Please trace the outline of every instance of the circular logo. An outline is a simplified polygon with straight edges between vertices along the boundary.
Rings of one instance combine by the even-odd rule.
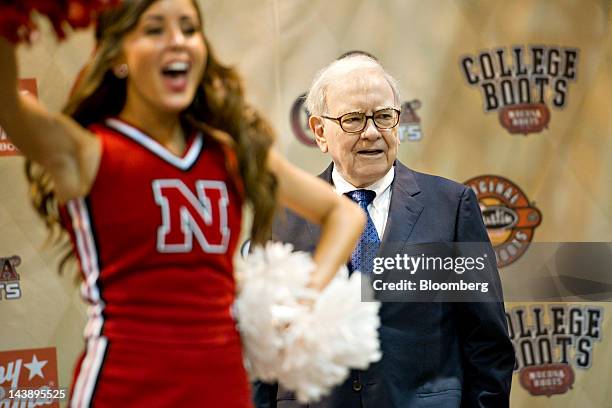
[[[484,223],[496,254],[498,267],[504,267],[514,262],[524,254],[533,238],[535,228],[540,225],[542,217],[540,210],[530,203],[526,195],[515,183],[501,176],[489,175],[483,175],[472,178],[464,183],[474,191],[478,199]]]
[[[316,142],[308,125],[308,121],[310,114],[307,110],[304,103],[305,103],[306,94],[304,93],[299,96],[294,102],[291,109],[290,116],[291,127],[294,134],[299,141],[306,145],[311,147],[316,146]]]

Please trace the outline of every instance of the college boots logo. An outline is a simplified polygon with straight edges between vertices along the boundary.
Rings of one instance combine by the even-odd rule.
[[[20,277],[16,269],[21,263],[21,258],[17,255],[7,258],[0,257],[0,301],[4,299],[9,300],[13,300],[21,298]]]
[[[603,336],[602,323],[604,319],[604,308],[584,305],[566,305],[535,305],[528,309],[523,306],[514,307],[506,312],[509,334],[514,347],[516,358],[515,370],[518,374],[521,386],[534,396],[545,395],[564,394],[570,390],[575,380],[575,369],[586,371],[600,360],[594,359],[595,345],[601,342]]]
[[[398,137],[400,142],[407,141],[418,141],[422,139],[421,119],[415,111],[421,107],[421,100],[413,100],[402,103],[401,109],[400,120],[398,126]],[[299,141],[307,146],[316,147],[316,142],[308,124],[310,114],[306,108],[305,103],[306,94],[304,93],[297,97],[292,106],[290,114],[290,122],[292,131],[294,135]]]
[[[310,115],[305,105],[306,94],[304,93],[297,97],[292,106],[290,116],[291,128],[295,136],[299,141],[307,146],[316,147],[316,142],[309,127],[308,122]]]
[[[504,267],[517,260],[527,249],[534,236],[534,230],[541,222],[542,217],[540,210],[530,203],[526,195],[516,184],[505,178],[493,175],[482,175],[469,180],[464,183],[472,189],[477,196],[485,225],[496,254],[498,267]]]
[[[577,77],[578,49],[574,48],[551,46],[530,45],[485,50],[475,55],[466,55],[460,58],[461,71],[468,84],[480,88],[485,113],[497,111],[501,125],[513,134],[527,134],[540,132],[547,127],[550,120],[550,105],[556,109],[563,109],[567,103],[570,82],[574,82]]]
[[[0,126],[0,156],[14,156],[21,155],[19,151],[10,141],[5,131]],[[36,80],[32,78],[25,78],[23,79],[19,79],[18,85],[19,89],[22,94],[29,94],[37,98],[37,87]]]
[[[59,401],[66,398],[66,390],[59,390],[56,352],[55,348],[36,349],[5,351],[0,352],[0,407],[28,407],[45,406],[59,408]]]

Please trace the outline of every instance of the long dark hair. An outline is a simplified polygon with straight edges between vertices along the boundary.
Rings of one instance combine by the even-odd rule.
[[[220,64],[204,35],[208,53],[204,74],[191,105],[180,115],[181,123],[185,129],[200,129],[209,138],[222,145],[226,153],[226,163],[244,197],[253,210],[253,220],[251,235],[254,242],[262,243],[269,237],[276,201],[277,182],[273,174],[267,169],[266,162],[268,152],[274,140],[273,130],[264,118],[245,102],[242,82],[235,69]],[[96,51],[79,76],[63,112],[85,127],[121,113],[126,100],[126,80],[117,78],[111,70],[120,55],[123,37],[137,26],[140,16],[157,0],[124,0],[121,5],[102,14],[98,19],[96,30]],[[61,230],[57,208],[58,204],[50,177],[33,163],[26,161],[26,174],[31,186],[31,198],[34,206],[53,234]],[[197,3],[193,1],[194,6],[201,18],[201,13]]]

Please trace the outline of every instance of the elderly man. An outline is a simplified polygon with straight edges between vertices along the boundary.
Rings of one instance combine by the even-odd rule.
[[[321,70],[312,84],[306,103],[311,115],[309,123],[321,151],[330,154],[333,163],[319,176],[331,183],[339,194],[345,194],[357,201],[367,213],[368,221],[359,247],[384,249],[398,243],[455,242],[489,242],[476,198],[471,190],[462,185],[442,178],[413,171],[396,160],[398,146],[397,127],[399,120],[400,100],[396,82],[376,60],[364,55],[349,54]],[[365,371],[353,371],[347,380],[322,401],[310,404],[311,408],[330,408],[507,407],[514,364],[514,351],[508,336],[501,294],[498,302],[468,303],[383,302],[380,312],[382,360]],[[319,228],[289,212],[279,217],[274,227],[274,239],[293,243],[297,250],[313,251],[318,238]],[[257,407],[299,407],[292,394],[275,385],[255,384],[255,400]],[[364,270],[357,257],[352,257],[349,268]],[[495,269],[494,278],[499,289],[499,277]]]

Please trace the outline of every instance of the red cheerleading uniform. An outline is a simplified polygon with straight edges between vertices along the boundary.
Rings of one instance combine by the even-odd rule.
[[[243,408],[251,406],[249,386],[242,360],[240,340],[231,312],[235,289],[232,258],[240,232],[242,201],[236,186],[226,168],[224,150],[216,143],[197,134],[192,137],[183,157],[177,157],[137,128],[115,118],[111,118],[89,129],[102,140],[102,155],[97,177],[87,197],[68,202],[62,212],[80,262],[83,275],[82,295],[89,304],[88,313],[89,319],[85,329],[86,350],[75,371],[71,402],[71,407],[204,407]]]

